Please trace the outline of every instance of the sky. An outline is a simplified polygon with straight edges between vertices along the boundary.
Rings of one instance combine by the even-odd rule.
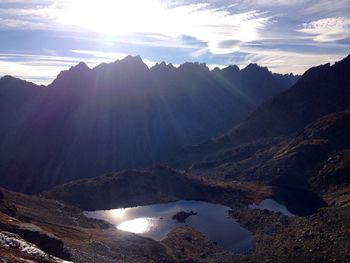
[[[310,67],[339,60],[350,53],[350,0],[216,0],[210,1],[188,0],[171,1],[167,0],[0,0],[0,76],[10,75],[40,84],[49,84],[58,73],[82,61],[93,67],[103,62],[111,62],[129,55],[140,55],[148,66],[164,61],[175,65],[196,61],[207,64],[209,68],[220,67],[236,64],[241,68],[252,62],[268,67],[272,72],[301,74]]]

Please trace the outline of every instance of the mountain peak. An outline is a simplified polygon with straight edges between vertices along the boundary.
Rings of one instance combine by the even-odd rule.
[[[78,81],[85,78],[88,75],[90,75],[91,70],[84,62],[80,62],[75,66],[73,66],[68,70],[61,71],[53,82],[49,85],[50,87],[55,86],[59,86],[62,81],[64,82],[77,81]]]
[[[72,66],[70,69],[70,71],[86,71],[90,70],[90,69],[85,62],[79,62],[76,66]]]
[[[207,63],[191,62],[187,62],[185,63],[180,65],[179,69],[187,70],[200,69],[198,70],[210,71],[206,64]]]
[[[152,68],[151,66],[151,71],[157,72],[168,71],[172,69],[176,69],[175,68],[171,63],[167,64],[164,61],[160,63],[156,63]]]
[[[236,65],[229,65],[229,66],[222,69],[223,72],[234,73],[238,73],[240,70],[238,66]]]
[[[255,63],[251,63],[249,64],[243,69],[241,70],[244,72],[267,72],[269,71],[267,67],[262,67]]]
[[[350,65],[350,53],[348,56],[341,60],[335,63],[334,66],[341,65]]]
[[[167,65],[163,60],[161,63],[157,63],[152,67],[151,68],[151,69],[160,68],[166,68],[167,66]]]
[[[17,78],[10,75],[6,75],[0,78],[0,84],[3,85],[23,85],[33,87],[40,87],[40,86],[35,84],[32,82],[28,82],[28,81]]]
[[[121,62],[134,63],[138,63],[142,64],[140,63],[144,64],[143,60],[142,59],[139,55],[134,56],[130,55],[129,55],[124,58],[118,61]]]
[[[146,71],[150,70],[149,69],[148,66],[147,66],[139,55],[135,56],[134,56],[129,55],[124,58],[120,60],[117,60],[114,64],[119,66],[120,65],[121,65],[126,68],[130,68],[139,69]]]
[[[1,76],[0,81],[9,81],[17,79],[17,78],[14,77],[10,75],[6,75],[2,77]]]

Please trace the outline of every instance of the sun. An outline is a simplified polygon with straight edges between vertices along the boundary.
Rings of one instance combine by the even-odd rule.
[[[157,27],[162,18],[162,10],[166,7],[158,0],[151,0],[147,1],[131,0],[126,1],[122,0],[66,0],[64,3],[64,7],[60,13],[59,18],[61,23],[82,28],[99,33],[115,35],[137,32],[144,32],[151,28]]]
[[[182,36],[189,36],[202,44],[207,42],[207,49],[200,48],[205,52],[209,51],[214,54],[228,54],[238,52],[243,43],[259,40],[259,30],[264,27],[269,19],[257,11],[248,11],[241,13],[236,13],[216,8],[208,3],[181,3],[181,1],[157,0],[149,0],[145,1],[137,0],[56,0],[61,4],[55,9],[57,13],[58,25],[71,28],[73,32],[82,33],[89,32],[98,33],[99,39],[108,43],[115,41],[122,41],[128,43],[154,46],[156,42],[165,45],[171,43],[178,45],[187,42],[182,40]],[[152,36],[159,36],[166,40],[157,39]]]

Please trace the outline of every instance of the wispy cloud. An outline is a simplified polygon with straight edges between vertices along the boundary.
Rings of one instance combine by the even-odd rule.
[[[259,48],[247,47],[242,48],[242,52],[244,52],[245,56],[244,62],[239,64],[240,67],[243,67],[250,63],[256,63],[267,67],[274,72],[284,73],[288,73],[292,72],[298,74],[302,74],[311,67],[321,64],[329,63],[333,63],[343,58],[345,54],[341,53],[324,54],[320,53],[309,53],[297,52],[281,50],[276,49],[270,50]]]
[[[51,82],[63,68],[67,68],[70,64],[49,62],[45,63],[26,63],[24,62],[20,63],[12,61],[2,60],[0,62],[0,71],[2,76],[6,75],[10,75],[33,82],[39,84],[47,84]]]
[[[57,76],[59,72],[77,64],[81,61],[84,61],[91,67],[95,66],[105,61],[105,58],[86,56],[79,57],[69,56],[58,56],[53,54],[51,55],[35,54],[28,52],[13,52],[0,51],[0,69],[1,75],[10,75],[40,84],[48,84]]]
[[[317,1],[307,1],[301,10],[301,14],[307,15],[310,16],[310,15],[321,17],[343,16],[345,15],[348,16],[350,12],[350,4],[348,0],[336,0],[338,1],[330,0],[319,0]]]
[[[85,50],[70,50],[74,53],[80,54],[87,55],[97,58],[105,59],[108,60],[104,62],[109,62],[109,59],[110,60],[114,60],[121,59],[127,56],[127,54],[118,52],[105,52],[101,51]]]
[[[307,3],[310,0],[244,0],[251,5],[258,6],[265,6],[269,7],[274,6],[272,7],[281,6],[294,6]]]
[[[55,4],[49,5],[36,5],[35,6],[36,2],[29,2],[29,6],[22,6],[17,5],[13,6],[8,6],[5,8],[0,8],[0,29],[8,29],[31,30],[36,30],[53,29],[57,19],[57,9]],[[14,1],[5,1],[5,3],[17,3]],[[22,3],[19,0],[18,3]],[[0,5],[4,3],[0,2]]]
[[[302,27],[299,31],[307,34],[314,35],[313,40],[321,42],[330,42],[350,38],[350,18],[342,17],[334,17],[322,19],[308,23],[304,23]]]

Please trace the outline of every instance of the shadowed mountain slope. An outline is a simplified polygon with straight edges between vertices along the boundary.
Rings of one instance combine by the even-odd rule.
[[[212,177],[225,178],[231,180],[257,182],[292,188],[308,190],[312,190],[319,193],[332,187],[345,185],[350,183],[349,171],[350,167],[350,140],[348,134],[350,134],[350,111],[344,111],[330,114],[319,119],[307,126],[300,132],[292,136],[282,138],[268,139],[262,140],[241,145],[216,155],[211,156],[208,160],[192,165],[190,171],[195,174],[206,177]]]
[[[297,76],[273,74],[266,69],[255,65],[250,65],[241,70],[233,66],[221,70],[217,69],[210,71],[204,64],[186,63],[177,68],[161,63],[149,69],[139,57],[128,56],[124,59],[110,64],[102,64],[92,69],[83,63],[60,73],[49,87],[41,87],[7,76],[0,80],[0,144],[0,184],[8,188],[28,192],[34,192],[56,184],[79,178],[96,176],[102,173],[127,168],[138,168],[152,165],[170,157],[185,145],[198,143],[226,130],[244,119],[261,103],[272,96],[286,89],[296,81]]]
[[[243,122],[224,135],[210,140],[204,143],[191,147],[185,148],[182,155],[173,162],[186,167],[195,161],[203,160],[208,156],[244,143],[253,142],[265,138],[281,136],[285,136],[299,131],[312,122],[321,117],[334,112],[344,111],[350,106],[350,56],[349,56],[331,66],[330,64],[323,65],[309,69],[298,81],[295,85],[286,91],[272,98],[262,105],[256,110]]]

